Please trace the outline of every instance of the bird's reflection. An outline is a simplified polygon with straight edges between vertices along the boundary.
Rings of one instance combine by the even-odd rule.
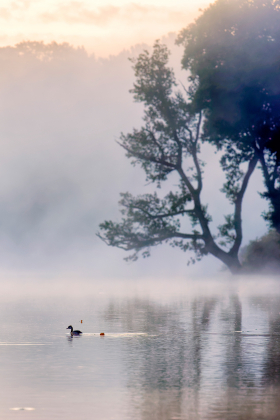
[[[66,336],[70,342],[71,341],[75,338],[76,339],[82,338],[80,337],[82,336],[75,335],[70,333],[71,334]]]

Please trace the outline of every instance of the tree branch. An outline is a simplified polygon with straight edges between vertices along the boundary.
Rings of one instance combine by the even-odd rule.
[[[198,195],[201,192],[202,188],[202,174],[199,163],[197,156],[197,152],[196,145],[193,145],[193,147],[192,154],[194,162],[196,168],[197,174],[198,180],[197,178],[198,184],[197,189]]]
[[[190,136],[190,140],[192,144],[193,142],[193,134],[191,129],[186,125],[185,124],[185,129],[189,132]]]
[[[192,146],[192,154],[193,158],[197,173],[198,181],[197,191],[199,195],[202,189],[202,174],[201,170],[197,156],[197,143],[199,139],[200,129],[200,127],[202,119],[202,112],[199,113],[199,118],[196,129],[196,136]]]
[[[141,235],[133,234],[131,238],[123,238],[119,241],[114,241],[114,243],[109,239],[103,236],[99,233],[96,235],[109,246],[115,246],[126,251],[130,251],[134,249],[139,250],[143,248],[148,247],[160,242],[165,241],[169,239],[175,238],[188,239],[198,240],[199,239],[204,240],[204,235],[200,234],[189,234],[177,232],[171,232],[167,234],[158,235],[160,236],[151,237],[148,239],[143,238],[143,240],[139,237]]]
[[[274,166],[274,167],[272,179],[273,187],[275,184],[275,182],[279,175],[278,172],[279,166],[278,168],[277,159]]]
[[[262,167],[263,173],[265,180],[266,185],[269,192],[270,193],[271,193],[274,187],[270,179],[269,173],[266,165],[263,153],[263,150],[257,148],[258,157]]]
[[[178,146],[177,164],[177,165],[179,168],[182,164],[182,146],[181,142],[178,137],[176,130],[174,129],[173,133],[174,139]]]
[[[133,156],[143,160],[155,163],[166,166],[173,169],[176,169],[177,165],[175,165],[163,159],[157,159],[154,157],[150,155],[145,155],[141,153],[135,152],[130,149],[126,146],[118,142],[117,143],[122,147],[129,153]]]
[[[176,216],[182,214],[190,213],[194,213],[195,210],[194,209],[184,210],[177,212],[163,214],[153,215],[139,206],[131,206],[123,204],[124,207],[129,208],[131,207],[139,210],[146,214],[147,214],[148,217],[152,219],[161,219],[167,217],[171,217]]]
[[[196,129],[196,135],[195,142],[197,145],[197,143],[199,139],[200,129],[202,118],[202,113],[200,110],[199,117],[199,118]]]
[[[242,218],[241,220],[242,204],[243,198],[251,176],[257,164],[258,160],[258,156],[255,154],[248,164],[248,168],[246,173],[243,179],[241,188],[236,197],[235,202],[234,225],[235,225],[236,237],[233,245],[229,252],[230,255],[237,255],[242,241]]]
[[[189,179],[183,170],[181,166],[180,168],[176,168],[181,178],[184,182],[191,194],[193,199],[196,194],[196,190],[195,189],[191,183]]]
[[[163,160],[165,156],[163,148],[161,146],[156,139],[154,134],[151,130],[145,129],[150,135],[153,142],[159,149],[159,150],[161,153],[162,158]]]

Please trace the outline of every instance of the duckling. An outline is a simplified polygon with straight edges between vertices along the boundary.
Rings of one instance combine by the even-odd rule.
[[[72,325],[70,325],[65,329],[71,329],[71,335],[79,335],[83,333],[79,330],[74,330],[73,332],[73,328]]]

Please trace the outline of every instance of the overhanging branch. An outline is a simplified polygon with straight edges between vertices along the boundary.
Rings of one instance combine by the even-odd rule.
[[[176,232],[170,232],[165,234],[164,233],[155,235],[154,237],[145,238],[141,238],[141,234],[135,234],[129,235],[125,237],[124,235],[118,240],[113,240],[105,236],[103,236],[99,233],[96,235],[109,246],[115,246],[119,248],[127,251],[136,250],[136,251],[141,249],[146,248],[165,241],[171,239],[175,238],[195,240],[205,240],[204,235],[200,234],[191,234]]]
[[[137,152],[133,151],[126,146],[118,142],[117,143],[122,147],[129,153],[133,156],[142,160],[148,161],[174,169],[176,169],[177,165],[175,165],[169,162],[162,158],[161,159],[157,159],[153,156],[149,155],[147,155]]]
[[[176,212],[161,214],[153,215],[144,209],[139,206],[132,206],[123,204],[124,207],[128,208],[132,208],[137,209],[141,211],[147,215],[150,219],[160,219],[168,217],[171,217],[184,214],[190,213],[194,213],[195,210],[193,209],[184,210]]]

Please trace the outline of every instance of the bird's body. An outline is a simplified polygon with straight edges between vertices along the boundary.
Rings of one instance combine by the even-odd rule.
[[[71,335],[79,335],[83,333],[79,330],[73,330],[73,329],[72,325],[69,326],[65,329],[70,329],[71,331]]]

